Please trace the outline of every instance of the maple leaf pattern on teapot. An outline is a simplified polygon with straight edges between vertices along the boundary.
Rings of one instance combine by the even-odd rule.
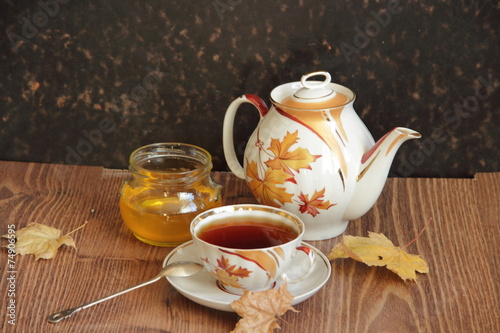
[[[311,164],[323,156],[321,155],[311,155],[308,149],[299,147],[293,149],[293,145],[299,141],[298,130],[291,134],[288,130],[282,141],[278,138],[271,138],[270,145],[266,148],[261,140],[257,140],[259,150],[269,157],[265,162],[259,161],[258,163],[252,160],[247,160],[246,176],[250,179],[248,185],[254,196],[260,199],[260,203],[275,207],[280,207],[278,202],[282,205],[286,203],[298,203],[300,212],[309,214],[313,216],[320,214],[320,210],[326,210],[335,205],[323,200],[325,191],[325,187],[310,194],[301,192],[295,201],[293,200],[294,194],[286,192],[285,183],[290,182],[297,184],[295,177],[302,169],[312,169]]]

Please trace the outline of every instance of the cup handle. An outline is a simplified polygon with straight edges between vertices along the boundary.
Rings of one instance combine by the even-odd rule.
[[[310,247],[304,244],[303,245],[296,247],[296,250],[304,253],[307,255],[309,262],[309,267],[307,271],[302,275],[298,277],[290,278],[285,272],[282,276],[282,279],[288,283],[293,284],[293,283],[297,283],[302,281],[309,276],[314,269],[316,261],[316,258],[314,250]]]
[[[235,116],[238,109],[241,104],[246,103],[252,104],[259,112],[262,119],[268,112],[268,109],[265,103],[257,95],[247,94],[236,99],[231,103],[226,112],[223,125],[223,149],[226,160],[229,167],[234,174],[241,179],[245,179],[245,172],[238,159],[235,151],[233,139],[233,129]]]

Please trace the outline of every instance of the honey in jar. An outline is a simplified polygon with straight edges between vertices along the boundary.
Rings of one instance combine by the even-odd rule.
[[[131,178],[122,185],[120,196],[120,210],[122,218],[125,224],[139,240],[149,244],[161,246],[175,246],[191,239],[189,228],[192,219],[201,212],[222,205],[221,186],[214,183],[210,176],[212,165],[210,154],[202,148],[192,145],[180,143],[158,143],[142,147],[134,151],[130,157],[130,166]]]

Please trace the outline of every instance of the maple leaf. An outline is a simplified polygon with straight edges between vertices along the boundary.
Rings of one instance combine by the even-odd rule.
[[[299,209],[301,213],[308,213],[314,217],[319,213],[318,209],[322,209],[326,210],[335,205],[336,204],[330,204],[329,200],[327,201],[323,201],[325,191],[324,187],[322,191],[315,191],[310,200],[308,195],[304,195],[302,192],[299,194],[299,198],[304,204],[299,205]]]
[[[232,308],[242,317],[238,322],[232,333],[243,333],[247,332],[260,333],[272,332],[276,328],[280,328],[277,322],[278,318],[290,310],[295,312],[299,312],[290,305],[294,297],[290,294],[287,288],[287,284],[283,284],[279,289],[272,289],[264,291],[256,292],[245,291],[242,297],[231,303]]]
[[[292,202],[293,194],[287,193],[285,188],[276,186],[278,185],[282,185],[288,177],[288,174],[282,171],[283,170],[266,169],[264,179],[260,179],[257,170],[257,165],[255,161],[250,161],[247,166],[246,173],[251,180],[248,185],[255,197],[260,199],[261,204],[278,207],[277,201],[283,204],[287,202]]]
[[[51,259],[55,257],[60,246],[65,245],[74,247],[76,249],[75,242],[69,234],[83,227],[86,223],[78,228],[67,234],[61,236],[61,230],[43,224],[35,223],[30,223],[28,226],[20,229],[15,232],[16,239],[15,248],[15,252],[20,255],[31,254],[35,255],[35,260],[42,259]],[[1,237],[8,238],[6,234]]]
[[[216,269],[215,273],[211,272],[210,273],[223,284],[229,286],[236,288],[242,289],[243,288],[238,281],[238,277],[230,275],[228,272],[224,270]]]
[[[298,130],[291,135],[288,131],[282,142],[277,139],[272,138],[271,144],[268,150],[272,151],[276,158],[266,161],[265,164],[270,168],[276,170],[282,170],[288,174],[293,176],[292,170],[299,173],[299,169],[311,169],[310,164],[321,156],[311,155],[307,149],[300,147],[290,151],[292,145],[296,143],[298,138]]]
[[[222,270],[226,271],[230,276],[234,276],[241,277],[241,278],[248,277],[251,272],[245,268],[239,267],[237,270],[235,265],[231,265],[229,264],[229,260],[223,256],[222,255],[221,260],[217,259],[218,267]]]
[[[342,242],[337,244],[332,250],[328,257],[331,260],[338,258],[346,258],[350,257],[358,261],[363,262],[369,266],[385,266],[398,275],[404,280],[416,280],[416,272],[423,273],[428,273],[429,269],[427,263],[418,255],[408,254],[401,248],[395,245],[384,235],[380,233],[369,232],[369,237],[360,237],[347,235],[343,237]]]

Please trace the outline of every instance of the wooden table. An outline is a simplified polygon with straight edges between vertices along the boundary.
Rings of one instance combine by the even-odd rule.
[[[240,318],[235,313],[223,312],[201,306],[183,297],[164,280],[85,310],[58,324],[49,324],[46,319],[51,313],[89,301],[136,284],[154,276],[171,249],[146,245],[136,240],[121,222],[118,206],[118,189],[129,172],[92,167],[12,162],[0,162],[0,233],[6,233],[10,224],[19,229],[31,222],[47,224],[69,232],[88,220],[87,226],[73,235],[78,248],[62,247],[55,259],[35,261],[33,255],[15,256],[15,269],[8,269],[7,249],[2,249],[0,303],[1,307],[0,332],[229,332]],[[280,323],[283,332],[500,332],[500,312],[498,292],[499,258],[500,173],[477,174],[474,179],[389,179],[380,198],[371,211],[358,220],[351,221],[346,234],[366,236],[368,231],[382,232],[397,245],[404,245],[415,237],[431,216],[433,220],[418,240],[408,247],[408,252],[420,254],[430,264],[430,274],[419,274],[416,282],[405,282],[387,269],[370,267],[350,259],[332,261],[332,276],[323,288],[311,298],[295,306],[300,313],[287,312]],[[215,172],[212,177],[225,188],[225,204],[255,202],[243,181],[231,174]],[[340,239],[309,242],[327,254]],[[15,326],[11,325],[5,312],[11,300],[15,301]],[[15,281],[9,278],[14,270]]]

